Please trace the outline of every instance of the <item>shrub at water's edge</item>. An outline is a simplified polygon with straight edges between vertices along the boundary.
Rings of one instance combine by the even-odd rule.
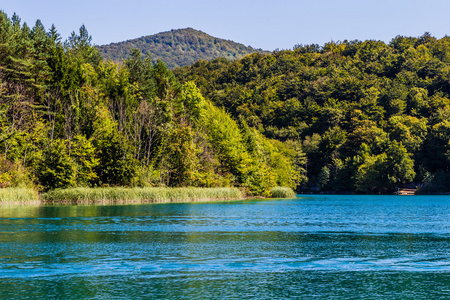
[[[22,188],[16,187],[18,188],[4,188],[0,189],[0,204],[5,203],[26,203],[35,202],[39,201],[39,195],[37,191],[33,189],[29,188]]]
[[[98,188],[79,188],[59,189],[53,190],[42,195],[44,202],[67,202],[71,203],[100,202],[109,202],[116,203],[131,202],[144,203],[167,202],[186,202],[216,200],[226,200],[241,199],[244,197],[241,191],[236,188],[128,188],[120,187]]]
[[[273,198],[295,198],[296,194],[295,193],[291,188],[287,187],[282,187],[278,186],[271,189],[271,194]]]

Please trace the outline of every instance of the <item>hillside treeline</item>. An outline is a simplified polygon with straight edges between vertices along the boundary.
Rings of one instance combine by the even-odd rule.
[[[142,57],[140,50],[133,50],[129,59],[119,66],[111,62],[104,62],[84,26],[63,42],[54,26],[47,32],[39,20],[31,29],[16,14],[10,19],[0,11],[0,187],[31,185],[41,190],[79,186],[164,186],[175,187],[191,186],[208,187],[237,186],[252,195],[268,195],[270,188],[277,185],[294,187],[303,180],[304,155],[295,139],[283,142],[267,138],[242,118],[233,120],[227,112],[203,98],[199,90],[191,80],[181,84],[161,61],[153,63],[150,57]]]
[[[266,137],[284,141],[291,140],[300,144],[307,157],[306,169],[308,181],[304,188],[328,191],[353,191],[365,193],[391,192],[401,185],[420,186],[422,191],[441,192],[450,190],[450,37],[437,39],[427,33],[419,37],[396,36],[390,43],[370,40],[360,41],[331,42],[324,45],[296,45],[293,50],[277,51],[269,55],[253,54],[235,62],[220,59],[210,62],[200,61],[192,66],[179,69],[174,72],[181,82],[194,81],[204,96],[218,106],[223,107],[236,119],[243,120]]]

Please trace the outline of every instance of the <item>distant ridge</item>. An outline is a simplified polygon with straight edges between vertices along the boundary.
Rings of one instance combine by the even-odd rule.
[[[184,28],[160,33],[126,41],[107,45],[97,46],[102,56],[115,62],[120,62],[128,57],[131,49],[136,48],[142,51],[143,54],[150,53],[153,61],[160,59],[165,62],[169,68],[175,68],[190,65],[200,60],[211,60],[222,57],[231,60],[239,59],[251,53],[270,53],[268,52],[228,40],[213,37],[201,31],[190,28]]]

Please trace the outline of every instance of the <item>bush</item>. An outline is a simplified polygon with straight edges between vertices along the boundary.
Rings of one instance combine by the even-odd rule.
[[[295,192],[290,188],[288,187],[282,187],[278,186],[271,189],[271,194],[273,198],[295,198],[296,196]]]

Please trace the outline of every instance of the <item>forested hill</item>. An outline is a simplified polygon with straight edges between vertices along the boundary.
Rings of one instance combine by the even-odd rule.
[[[204,95],[219,107],[224,107],[236,119],[242,120],[268,137],[282,141],[295,140],[300,142],[307,157],[307,175],[309,179],[309,187],[315,190],[368,192],[373,193],[394,191],[400,184],[420,185],[424,191],[449,191],[450,184],[450,37],[437,39],[426,33],[419,37],[409,37],[397,36],[389,43],[371,40],[359,41],[330,42],[322,46],[317,45],[297,46],[291,51],[280,51],[267,55],[255,54],[233,62],[220,59],[209,62],[198,62],[192,66],[174,70],[181,83],[193,79]]]
[[[213,37],[201,31],[190,28],[185,28],[156,34],[122,42],[106,45],[98,46],[99,51],[104,58],[109,59],[117,63],[121,63],[125,59],[129,58],[130,53],[130,49],[140,49],[143,55],[150,53],[153,63],[160,59],[170,68],[180,67],[192,64],[200,60],[210,60],[223,57],[229,60],[239,59],[251,53],[262,53],[265,51],[231,41]]]

